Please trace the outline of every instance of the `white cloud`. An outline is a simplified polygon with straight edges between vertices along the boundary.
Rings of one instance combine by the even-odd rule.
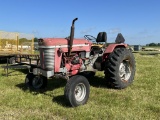
[[[39,31],[37,30],[33,30],[32,33],[35,34],[39,34]]]
[[[120,32],[122,31],[118,28],[113,28],[109,30],[109,34],[121,33]]]
[[[145,29],[139,32],[138,33],[139,35],[143,35],[148,34],[148,30]]]
[[[92,27],[88,28],[84,30],[83,30],[79,33],[83,34],[87,34],[91,32],[97,28],[95,27]]]

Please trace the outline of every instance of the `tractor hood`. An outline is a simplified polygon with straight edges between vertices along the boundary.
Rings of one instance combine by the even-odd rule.
[[[57,46],[68,45],[65,47],[69,47],[69,42],[70,40],[63,38],[45,38],[43,39],[39,39],[38,43],[40,47],[41,46],[47,46],[45,47],[49,46],[47,47],[51,46],[49,47],[53,46]],[[73,42],[74,47],[76,45],[80,46],[87,45],[91,46],[92,42],[89,41],[84,39],[74,39]]]

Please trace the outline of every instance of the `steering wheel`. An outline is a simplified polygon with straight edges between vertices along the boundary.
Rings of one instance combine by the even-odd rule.
[[[92,42],[96,42],[96,38],[90,35],[84,35],[84,37],[87,41],[88,40]]]

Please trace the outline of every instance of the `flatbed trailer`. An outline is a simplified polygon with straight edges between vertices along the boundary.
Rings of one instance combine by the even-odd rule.
[[[8,58],[8,63],[10,64],[14,64],[15,62],[22,62],[21,58],[22,60],[22,58],[26,58],[26,61],[28,59],[29,61],[32,57],[34,59],[38,59],[39,57],[39,55],[34,53],[33,54],[29,53],[20,53],[16,52],[18,53],[14,52],[10,53],[6,52],[7,53],[3,52],[0,51],[0,60],[6,60],[6,63]],[[18,57],[19,59],[17,59]],[[20,59],[20,61],[18,60]]]
[[[0,60],[5,60],[7,63],[7,58],[9,63],[10,64],[14,64],[15,62],[15,58],[16,54],[2,53],[0,51]]]
[[[9,73],[9,69],[29,69],[29,70],[33,67],[38,67],[40,64],[39,59],[40,61],[39,56],[39,54],[14,54],[10,55],[5,55],[1,57],[5,58],[6,56],[7,64],[3,66],[0,67],[4,68],[6,75],[7,77]],[[12,58],[14,57],[15,63],[13,64],[9,64],[11,59]]]
[[[0,31],[0,60],[3,60],[8,58],[9,59],[10,59],[9,63],[15,62],[14,57],[18,54],[33,54],[34,52],[34,35],[32,34],[19,33],[15,32],[10,32]]]
[[[15,58],[16,63],[22,63],[30,65],[37,65],[38,67],[40,58],[39,54],[17,54],[16,53]]]

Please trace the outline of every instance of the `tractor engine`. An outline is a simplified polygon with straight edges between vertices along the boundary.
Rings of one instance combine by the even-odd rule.
[[[40,64],[41,64],[39,72],[41,73],[39,74],[43,74],[47,77],[50,77],[56,74],[58,74],[62,73],[67,75],[68,76],[74,75],[84,70],[85,68],[84,61],[90,57],[90,51],[92,43],[90,41],[83,39],[74,39],[72,47],[72,51],[69,56],[68,48],[69,50],[70,46],[67,44],[71,41],[69,39],[57,38],[47,38],[43,39],[39,39],[39,43],[40,59]]]
[[[74,75],[78,73],[80,71],[82,71],[80,69],[83,63],[82,59],[80,58],[78,54],[76,54],[71,57],[64,57],[65,61],[64,59],[65,63],[64,61],[65,64],[64,65],[68,72],[68,75]]]

